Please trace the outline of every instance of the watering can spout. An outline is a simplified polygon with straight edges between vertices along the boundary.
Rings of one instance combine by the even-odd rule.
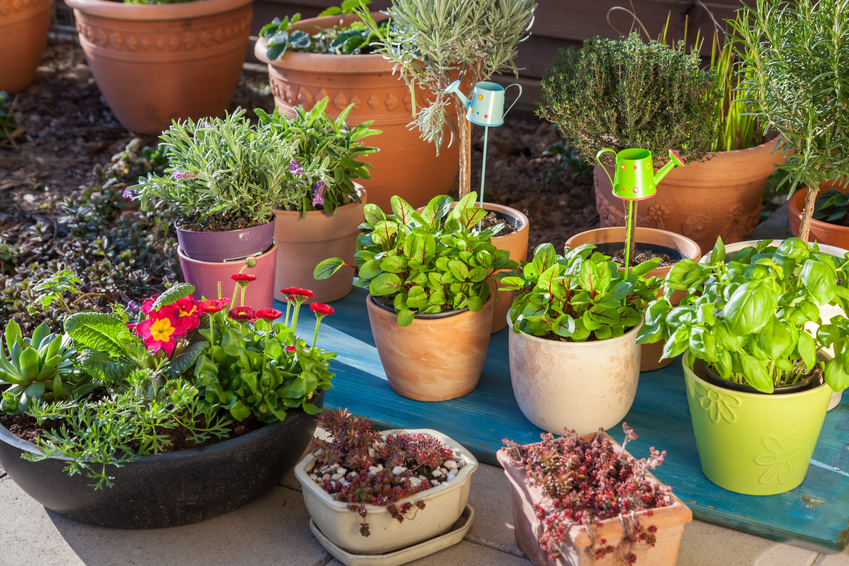
[[[685,164],[679,155],[674,150],[670,149],[669,152],[670,161],[655,173],[655,185],[659,184],[664,177],[676,166],[684,166]]]
[[[464,106],[468,109],[471,103],[469,99],[464,95],[460,89],[461,80],[455,80],[444,90],[445,94],[454,94],[460,99]]]

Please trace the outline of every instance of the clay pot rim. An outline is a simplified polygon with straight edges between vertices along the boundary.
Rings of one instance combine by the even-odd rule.
[[[803,187],[792,194],[788,201],[789,212],[791,216],[796,218],[801,223],[804,206],[804,202],[807,196],[809,189],[808,187]],[[812,218],[811,221],[811,227],[819,227],[824,230],[839,231],[845,230],[849,232],[849,227],[847,227]],[[844,187],[840,185],[840,179],[823,181],[819,186],[820,191],[834,188],[840,190],[845,193],[849,191],[849,186]]]
[[[493,236],[492,240],[496,240],[498,239],[517,235],[521,232],[529,229],[529,219],[524,213],[517,209],[508,206],[488,202],[478,203],[480,207],[491,212],[495,212],[509,215],[519,220],[519,225],[513,233]]]
[[[698,243],[686,236],[670,231],[655,228],[636,226],[634,234],[637,243],[655,243],[651,242],[641,241],[640,234],[655,236],[668,235],[671,239],[681,241],[684,245],[683,247],[689,248],[691,250],[681,249],[676,250],[691,259],[696,260],[703,255],[701,249]],[[582,235],[606,232],[616,232],[621,231],[624,236],[625,226],[609,226],[583,231],[576,234],[567,239],[565,246],[571,248],[570,243]]]
[[[435,320],[447,318],[469,312],[473,312],[466,308],[440,312],[441,313],[434,313],[418,314],[414,315],[414,320]],[[397,311],[386,306],[376,301],[371,293],[368,293],[367,300],[369,301],[381,310],[397,316]],[[492,294],[484,305],[493,301]]]
[[[0,28],[17,24],[21,20],[14,19],[14,16],[23,14],[27,18],[34,14],[39,14],[50,9],[51,0],[37,0],[29,3],[21,3],[11,2],[7,4],[8,10],[0,23]]]
[[[520,330],[519,332],[513,332],[512,322],[508,311],[507,318],[507,325],[511,332],[524,338],[533,341],[543,342],[547,344],[566,344],[578,348],[587,348],[594,347],[600,344],[611,344],[617,341],[627,341],[630,334],[635,336],[644,323],[643,319],[635,326],[627,331],[622,335],[617,337],[600,340],[585,341],[581,342],[556,340],[547,338],[538,337]]]
[[[479,465],[478,460],[464,447],[457,441],[433,429],[388,429],[379,431],[384,436],[398,432],[413,434],[421,433],[438,439],[444,444],[449,446],[456,452],[460,453],[466,459],[466,465],[460,469],[456,478],[450,481],[417,493],[397,501],[396,505],[414,501],[435,495],[460,489],[477,469]],[[315,456],[308,452],[295,467],[295,474],[302,486],[319,497],[327,506],[338,512],[350,513],[348,503],[336,500],[309,477],[305,470],[307,465],[315,461]],[[388,513],[386,506],[366,504],[365,507],[369,514],[376,513]]]
[[[362,202],[354,201],[338,207],[332,215],[323,210],[306,211],[306,217],[314,217],[323,216],[329,218],[339,215],[341,211],[349,210],[356,207],[363,207],[368,203],[367,198],[367,191],[361,184],[354,182],[355,189]],[[273,213],[277,216],[303,215],[300,211],[292,211],[274,208]]]
[[[213,230],[209,231],[197,231],[180,228],[177,224],[181,219],[174,220],[174,228],[182,232],[192,234],[207,234],[211,233],[226,234],[234,234],[267,226],[276,222],[276,215],[273,214],[268,222],[254,226],[230,230],[218,231]]]
[[[253,0],[201,0],[172,4],[126,4],[105,0],[66,0],[67,5],[88,15],[119,20],[141,20],[146,21],[169,20],[177,20],[207,15],[213,13],[225,12],[251,6]]]
[[[240,258],[232,261],[216,262],[212,262],[194,259],[187,256],[183,250],[178,245],[178,255],[180,259],[191,263],[203,265],[211,265],[232,264],[233,266],[237,266],[244,262],[244,258]],[[272,246],[262,253],[255,256],[246,256],[249,257],[254,257],[258,260],[276,252],[278,245],[277,241],[274,239]]]

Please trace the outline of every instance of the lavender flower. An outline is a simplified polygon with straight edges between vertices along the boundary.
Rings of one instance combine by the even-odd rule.
[[[131,199],[131,200],[136,198],[136,196],[133,190],[129,188],[125,188],[123,192],[122,197],[127,199]]]
[[[184,175],[183,172],[179,171],[176,171],[172,173],[172,177],[175,179],[182,179]]]
[[[201,123],[201,127],[204,128],[211,128],[212,126],[212,125],[209,121],[205,121]]]
[[[292,159],[288,165],[290,172],[296,175],[301,175],[305,173],[305,170],[297,159]]]
[[[313,188],[313,198],[312,203],[313,207],[325,204],[324,203],[324,198],[323,198],[326,193],[326,184],[320,180],[316,182]]]

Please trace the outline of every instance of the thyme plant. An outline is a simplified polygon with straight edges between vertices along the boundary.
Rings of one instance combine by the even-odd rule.
[[[849,4],[844,0],[800,0],[791,4],[780,0],[756,0],[753,7],[744,7],[732,25],[744,47],[739,50],[744,76],[742,87],[749,111],[757,115],[764,125],[779,132],[786,159],[778,168],[788,174],[791,194],[801,183],[809,188],[800,231],[800,238],[807,241],[820,182],[849,177],[849,110],[846,103],[849,90],[849,74],[846,69],[849,58]]]
[[[556,124],[564,137],[587,160],[592,159],[603,148],[613,148],[616,152],[629,148],[643,148],[652,152],[655,167],[662,166],[669,149],[676,149],[687,162],[700,159],[710,150],[713,136],[713,105],[704,103],[715,92],[711,73],[700,69],[698,52],[687,53],[683,41],[672,47],[654,40],[644,42],[637,33],[624,38],[612,40],[596,38],[586,40],[581,49],[572,48],[561,51],[541,82],[537,115]]]
[[[518,44],[528,38],[537,4],[531,0],[394,0],[387,13],[392,21],[391,33],[381,31],[366,9],[360,8],[356,11],[372,30],[381,36],[382,50],[409,86],[413,102],[413,123],[420,129],[422,138],[435,144],[438,152],[448,129],[452,140],[454,131],[458,131],[460,146],[460,198],[470,192],[471,158],[471,123],[462,118],[455,125],[447,112],[453,103],[459,117],[465,116],[465,107],[457,98],[443,91],[458,78],[465,87],[491,78],[494,73],[510,71],[519,76],[514,60],[518,52]],[[427,94],[424,100],[417,96],[423,89]]]

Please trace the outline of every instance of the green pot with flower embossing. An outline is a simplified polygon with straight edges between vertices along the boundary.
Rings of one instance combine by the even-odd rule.
[[[713,384],[689,368],[687,351],[683,357],[687,396],[699,455],[703,472],[710,481],[727,490],[750,495],[772,495],[786,492],[799,486],[804,479],[825,417],[832,391],[825,382],[800,392],[767,394],[739,391]]]

